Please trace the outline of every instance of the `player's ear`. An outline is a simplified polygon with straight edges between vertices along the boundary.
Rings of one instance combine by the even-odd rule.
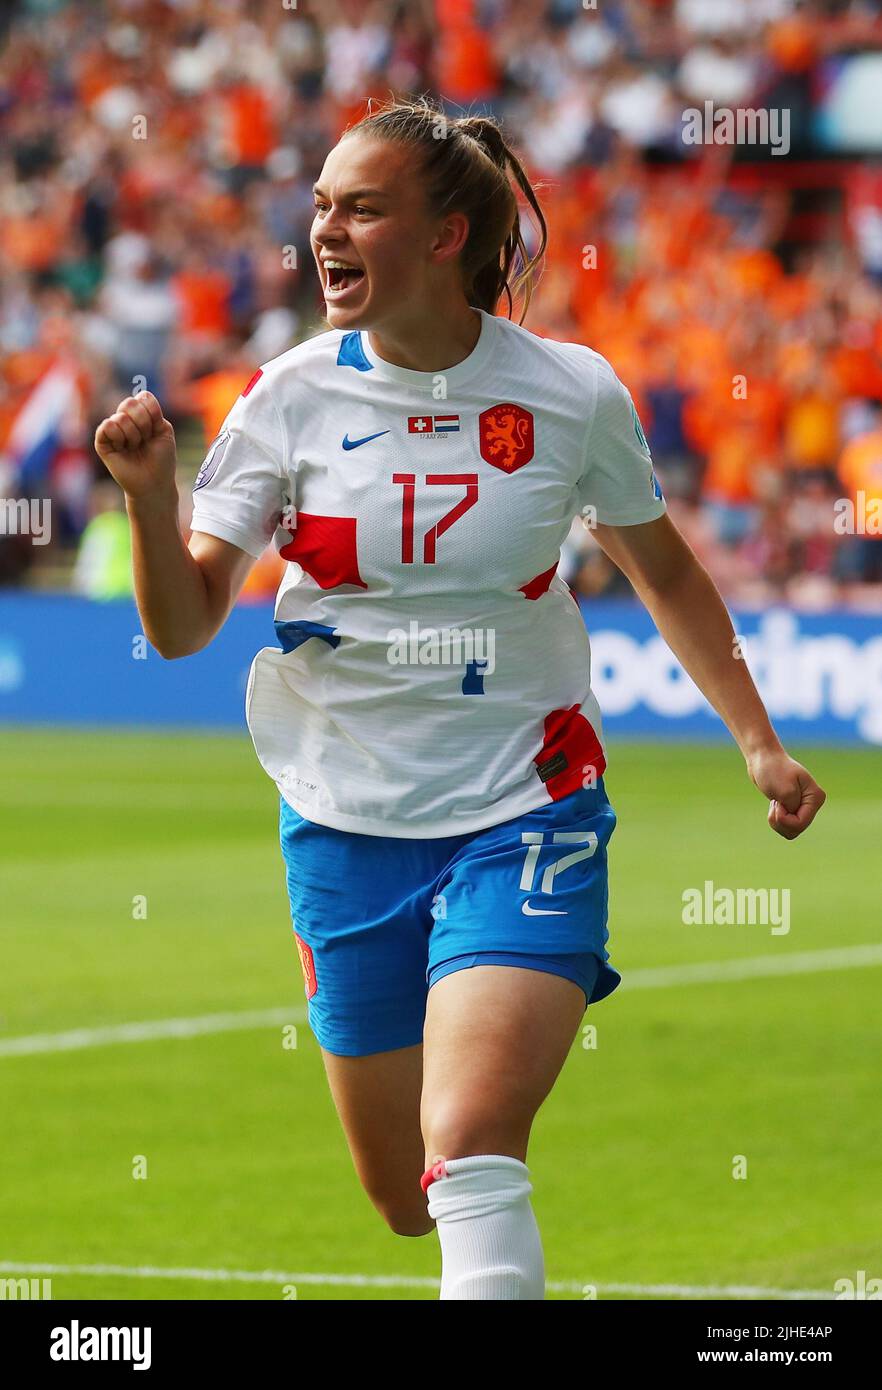
[[[469,221],[466,215],[460,212],[452,212],[446,216],[438,232],[436,244],[432,251],[437,264],[444,263],[461,252],[467,243],[470,229]]]

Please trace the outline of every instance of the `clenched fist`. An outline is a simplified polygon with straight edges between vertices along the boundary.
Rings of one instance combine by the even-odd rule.
[[[96,451],[110,473],[128,497],[137,498],[174,492],[176,448],[173,426],[164,417],[158,400],[151,392],[144,390],[134,397],[129,397],[122,401],[115,412],[101,423],[96,431],[94,443]]]
[[[764,796],[770,798],[768,821],[771,828],[786,839],[793,840],[810,825],[826,800],[826,794],[807,770],[781,749],[753,754],[747,761],[748,775]]]

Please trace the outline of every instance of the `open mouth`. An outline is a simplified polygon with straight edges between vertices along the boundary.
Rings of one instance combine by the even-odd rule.
[[[335,299],[339,299],[352,290],[365,278],[363,270],[355,267],[347,268],[332,266],[326,266],[326,295]]]

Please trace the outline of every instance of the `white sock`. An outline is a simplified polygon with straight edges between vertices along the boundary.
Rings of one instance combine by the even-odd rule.
[[[442,1256],[441,1300],[544,1300],[544,1262],[540,1235],[529,1199],[532,1188],[527,1167],[514,1157],[499,1155],[479,1155],[441,1161],[424,1175],[423,1186],[427,1193],[429,1215],[436,1221]]]

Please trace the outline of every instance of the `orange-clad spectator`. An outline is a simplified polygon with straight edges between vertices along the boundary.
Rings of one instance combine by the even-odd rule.
[[[4,218],[0,232],[0,250],[13,267],[31,272],[44,270],[53,265],[57,259],[59,230],[52,218],[41,211],[30,215],[14,216]]]
[[[388,96],[388,91],[384,89],[381,83],[366,78],[356,98],[348,99],[344,95],[335,103],[330,116],[332,140],[338,141],[347,129],[357,123]]]
[[[684,407],[684,431],[691,447],[698,455],[708,455],[718,437],[732,427],[731,409],[733,404],[731,379],[724,372],[715,372],[709,381],[706,373],[697,380],[701,388],[693,394]]]
[[[598,298],[613,289],[615,253],[613,245],[603,238],[594,237],[579,244],[571,244],[554,260],[568,271],[571,284],[570,302],[574,316],[579,323],[588,323]]]
[[[745,377],[743,400],[734,394],[738,386],[733,387],[733,404],[738,410],[738,419],[744,418],[749,426],[755,433],[763,453],[773,453],[779,450],[786,398],[774,375],[763,375],[753,369],[748,361],[741,374]]]
[[[194,260],[171,279],[171,285],[180,305],[181,314],[180,326],[183,331],[198,334],[204,334],[212,338],[225,336],[230,327],[229,298],[232,286],[229,278],[222,272],[207,266],[200,267]]]
[[[765,294],[765,305],[779,324],[786,324],[795,320],[818,302],[820,296],[818,287],[808,275],[792,274],[788,276],[779,276],[777,280],[769,286]]]
[[[212,228],[216,232],[220,229],[226,230],[238,228],[243,223],[243,205],[241,199],[230,193],[212,189],[201,196],[196,192],[189,200],[190,208],[194,219],[199,225]]]
[[[537,303],[533,331],[540,336],[560,340],[570,340],[575,329],[571,313],[572,280],[567,270],[559,265],[546,266],[543,276],[543,292],[541,303]],[[507,297],[502,300],[503,311],[507,304]]]
[[[641,227],[641,240],[653,265],[663,264],[672,269],[684,269],[694,265],[696,250],[709,242],[714,221],[709,209],[696,202],[691,197],[672,209],[663,198],[645,210]]]
[[[458,27],[474,23],[476,0],[438,0],[433,7],[434,11],[433,20],[439,31],[449,27]]]
[[[72,212],[72,202],[69,196],[57,189],[54,194],[44,199],[35,207],[19,211],[9,208],[0,221],[0,260],[7,259],[11,267],[30,272],[44,271],[53,266],[59,258],[59,248],[64,246]]]
[[[702,491],[715,526],[718,540],[725,545],[737,544],[749,536],[755,524],[757,514],[756,499],[756,466],[759,454],[757,437],[749,428],[724,430],[714,441],[708,455],[706,470],[702,482]]]
[[[708,452],[716,436],[723,431],[748,428],[755,434],[764,452],[774,451],[779,443],[785,396],[774,376],[769,358],[764,359],[760,350],[755,349],[752,354],[738,352],[734,363],[723,364],[708,382],[707,374],[690,410],[687,426],[694,447],[700,452]]]
[[[783,274],[781,264],[772,252],[766,248],[754,247],[731,252],[726,257],[726,270],[732,277],[736,291],[741,290],[746,293],[766,295],[771,292]]]
[[[681,326],[675,326],[671,349],[676,361],[678,378],[683,385],[702,391],[707,387],[709,381],[719,381],[719,392],[724,396],[727,403],[731,401],[731,381],[732,369],[728,359],[728,346],[725,333],[709,324],[696,319],[684,321]],[[704,446],[698,442],[701,435],[697,425],[694,434],[693,444],[702,452]]]
[[[497,95],[500,85],[500,74],[494,55],[489,35],[482,30],[469,24],[445,27],[440,36],[436,55],[436,77],[438,89],[449,102],[464,105],[481,100],[491,100]]]
[[[190,141],[198,138],[202,124],[202,117],[197,104],[193,101],[177,100],[171,102],[164,115],[162,131],[163,139],[172,150],[186,149]]]
[[[757,455],[757,440],[749,429],[730,429],[720,434],[713,443],[709,452],[703,482],[704,491],[712,499],[734,504],[749,503],[754,500],[753,465]]]
[[[794,14],[771,24],[766,33],[765,42],[768,53],[781,70],[791,73],[801,73],[809,69],[814,60],[819,45],[818,22],[816,18],[803,14]]]
[[[229,87],[223,94],[223,103],[226,119],[226,141],[230,162],[235,165],[262,166],[276,144],[271,108],[266,94],[256,87],[244,84]]]
[[[779,377],[785,389],[797,391],[802,388],[800,384],[813,372],[818,358],[817,348],[807,341],[804,336],[793,337],[779,344],[777,355],[777,361]]]
[[[219,433],[224,420],[250,377],[256,369],[256,364],[243,374],[242,367],[234,362],[232,366],[227,366],[199,378],[192,382],[188,392],[193,410],[202,420],[206,447]]]
[[[91,49],[86,49],[75,57],[73,67],[78,105],[89,109],[109,89],[115,85],[117,78],[114,64],[111,60],[111,56],[102,44],[97,44]]]
[[[835,385],[843,396],[867,397],[882,401],[882,367],[870,344],[859,346],[841,344],[829,354],[828,363]]]
[[[783,439],[788,463],[797,469],[808,470],[833,468],[840,444],[839,407],[829,390],[825,390],[818,384],[812,384],[792,400],[786,410]]]

